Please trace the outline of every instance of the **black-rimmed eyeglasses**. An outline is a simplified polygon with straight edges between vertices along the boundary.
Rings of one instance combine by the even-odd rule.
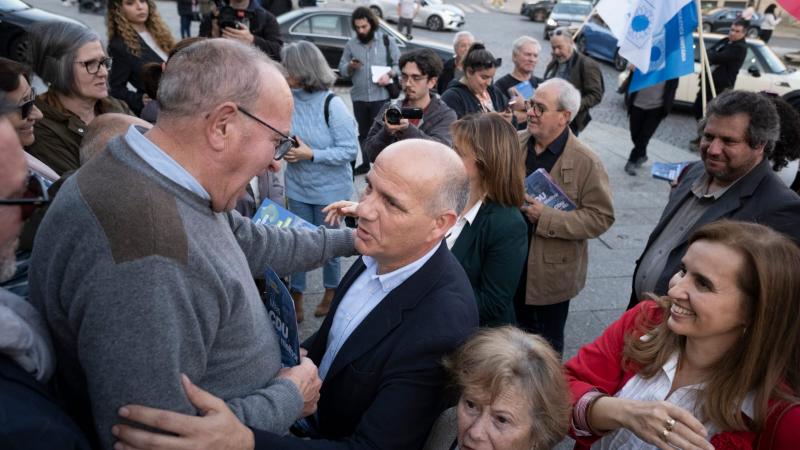
[[[88,74],[94,75],[98,73],[101,66],[105,67],[106,69],[110,71],[113,61],[112,57],[106,57],[94,60],[82,61],[76,61],[76,63],[84,66]]]
[[[31,88],[31,95],[28,100],[16,106],[17,110],[20,112],[20,116],[23,120],[28,118],[32,111],[36,98],[36,93],[35,89]]]
[[[20,198],[12,198],[0,199],[0,206],[20,206],[22,219],[24,221],[28,219],[38,207],[47,205],[50,201],[45,182],[40,176],[30,171],[25,191]]]
[[[533,116],[537,117],[541,117],[545,113],[549,111],[548,107],[541,103],[536,102],[531,99],[526,101],[525,102],[526,111],[527,110],[532,112]],[[564,111],[561,109],[557,109],[554,111]]]
[[[254,115],[241,106],[237,105],[239,111],[248,117],[278,134],[281,138],[275,148],[275,153],[274,160],[281,160],[291,149],[299,147],[299,143],[294,136],[288,136]]]

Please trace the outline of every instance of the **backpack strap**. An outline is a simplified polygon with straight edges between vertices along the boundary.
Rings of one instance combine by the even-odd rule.
[[[329,106],[331,101],[335,95],[334,93],[329,93],[326,97],[324,103],[324,116],[325,122],[328,127],[330,126],[329,121]]]

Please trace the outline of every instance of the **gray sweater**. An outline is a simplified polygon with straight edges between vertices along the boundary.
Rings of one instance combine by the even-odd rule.
[[[118,422],[117,409],[125,404],[134,403],[194,414],[179,381],[183,372],[199,386],[224,399],[244,424],[284,434],[302,410],[302,396],[289,380],[274,378],[280,367],[279,345],[253,280],[268,264],[280,274],[313,269],[334,256],[354,254],[352,231],[319,228],[315,231],[257,226],[236,212],[214,213],[206,201],[159,174],[128,148],[122,139],[113,140],[107,151],[87,164],[64,184],[41,226],[34,246],[31,274],[31,300],[42,313],[52,331],[59,363],[57,377],[68,406],[86,431],[96,431],[103,449],[113,446],[112,425]]]

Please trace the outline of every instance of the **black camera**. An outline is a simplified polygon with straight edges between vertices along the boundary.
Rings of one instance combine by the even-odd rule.
[[[249,26],[249,22],[252,20],[250,11],[240,9],[236,9],[230,6],[226,0],[217,0],[216,5],[218,10],[218,14],[216,18],[218,25],[220,29],[227,28],[232,28],[239,29],[242,25]]]
[[[419,108],[400,107],[399,105],[393,103],[385,110],[385,121],[389,124],[396,125],[400,123],[401,119],[421,119],[423,116],[423,110]]]

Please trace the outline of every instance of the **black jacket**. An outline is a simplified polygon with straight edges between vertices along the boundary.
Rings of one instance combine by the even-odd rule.
[[[714,85],[717,89],[718,93],[731,88],[736,84],[736,79],[747,55],[747,43],[743,38],[735,42],[731,42],[728,38],[724,38],[707,50],[708,54],[708,63],[713,66],[717,66],[712,73],[714,80]]]
[[[664,87],[662,109],[662,116],[665,117],[671,112],[679,83],[679,78],[674,78],[676,79],[667,80]],[[628,113],[630,116],[634,101],[639,92],[639,90],[633,93],[625,95],[625,101]],[[630,74],[626,83],[628,83],[632,77]],[[627,93],[627,88],[625,90]]]
[[[433,255],[419,270],[389,293],[356,328],[338,352],[322,385],[317,413],[312,418],[322,439],[303,440],[255,430],[255,449],[308,450],[418,450],[422,447],[435,420],[445,408],[443,399],[446,377],[441,364],[442,357],[454,351],[478,326],[478,312],[470,283],[458,262],[443,242]],[[352,266],[339,285],[329,313],[317,333],[305,343],[309,357],[318,366],[324,356],[333,319],[344,295],[365,268],[360,258]]]
[[[88,441],[76,424],[60,407],[47,388],[5,355],[0,355],[0,425],[0,448],[11,450],[47,450],[52,449],[87,450],[91,448]]]
[[[479,113],[483,111],[478,100],[465,84],[455,80],[449,84],[450,85],[441,98],[456,114],[459,119],[468,114]],[[489,85],[488,90],[494,108],[496,112],[502,112],[508,107],[508,98],[493,85]]]
[[[385,103],[376,116],[364,144],[364,151],[370,161],[374,162],[380,152],[389,145],[400,140],[413,138],[433,140],[451,147],[452,139],[450,131],[450,125],[457,120],[456,113],[442,101],[439,96],[431,92],[431,98],[429,106],[424,112],[423,117],[419,126],[410,125],[405,131],[398,135],[393,135],[385,131],[383,119],[384,113],[391,101]]]
[[[582,131],[592,119],[589,110],[601,102],[604,92],[604,83],[602,73],[597,63],[591,58],[582,54],[576,50],[568,62],[569,66],[569,76],[568,81],[580,91],[581,95],[580,110],[572,122],[572,126],[576,127],[577,131]],[[546,68],[544,78],[549,79],[556,76],[557,64],[557,60],[553,59]]]
[[[455,57],[453,57],[444,62],[444,63],[442,72],[438,78],[437,85],[437,90],[440,95],[444,94],[454,77],[455,65]]]
[[[108,55],[114,59],[109,75],[110,96],[125,102],[132,111],[138,116],[143,108],[142,98],[144,94],[144,88],[141,77],[141,69],[144,64],[152,62],[159,63],[163,62],[162,58],[139,37],[140,55],[134,56],[120,35],[116,35],[108,43]],[[129,91],[128,82],[134,87],[136,91]]]
[[[252,19],[250,20],[249,27],[251,33],[254,37],[254,44],[272,58],[273,60],[280,61],[280,53],[282,45],[280,27],[274,15],[256,4],[255,0],[251,0],[248,6],[247,11],[251,13]],[[212,20],[216,17],[214,12],[204,15],[200,25],[199,36],[206,37],[211,37],[212,27]]]
[[[723,218],[762,224],[787,235],[800,245],[800,197],[785,186],[772,170],[768,160],[766,158],[727,191],[724,195],[714,202],[695,224],[685,233],[686,239],[667,255],[667,262],[656,283],[655,295],[666,295],[670,278],[679,270],[681,259],[688,248],[688,237],[701,226]],[[646,252],[671,220],[680,206],[692,193],[691,188],[695,181],[703,175],[705,168],[703,162],[696,162],[685,169],[678,186],[673,189],[659,222],[649,237],[642,255]],[[641,300],[636,298],[633,287],[629,307],[629,309]],[[636,261],[636,267],[632,279],[634,284],[642,256]]]

